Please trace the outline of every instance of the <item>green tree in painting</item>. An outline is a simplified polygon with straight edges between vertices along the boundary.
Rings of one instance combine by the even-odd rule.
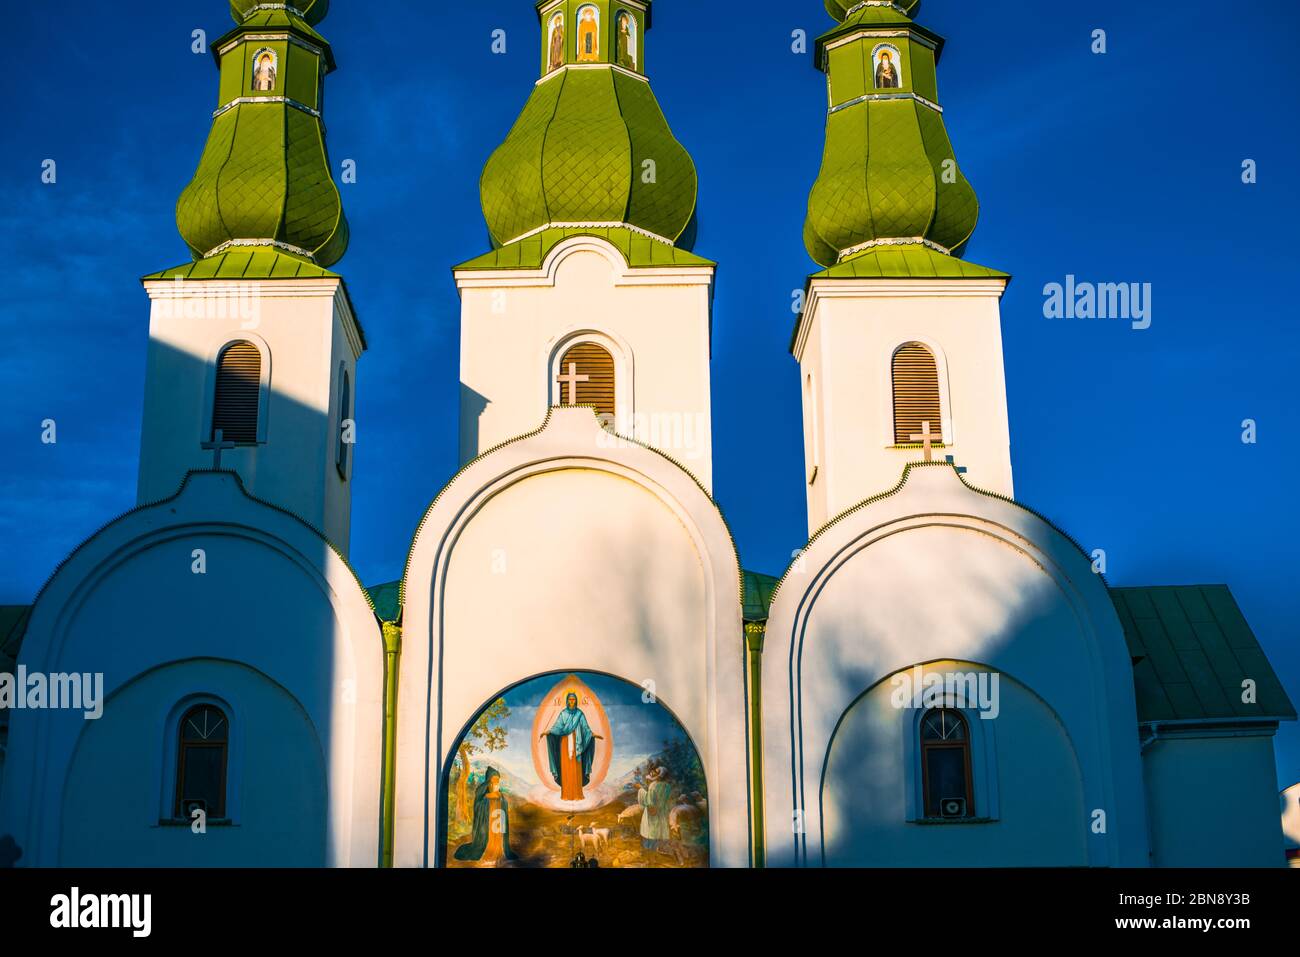
[[[472,759],[475,754],[497,752],[507,748],[507,731],[504,723],[511,713],[504,698],[500,698],[482,711],[460,743],[454,768],[454,792],[456,796],[455,818],[461,822],[468,822],[470,809],[469,786]]]

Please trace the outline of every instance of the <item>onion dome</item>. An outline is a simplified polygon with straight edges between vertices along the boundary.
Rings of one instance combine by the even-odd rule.
[[[612,0],[545,0],[537,6],[542,25],[541,76],[505,141],[488,159],[480,184],[482,206],[493,243],[497,248],[553,228],[623,228],[669,245],[677,243],[693,222],[698,179],[692,158],[674,136],[642,71],[649,12]]]
[[[335,67],[330,46],[312,27],[326,15],[328,0],[296,0],[292,5],[232,0],[231,11],[239,25],[212,45],[220,70],[218,106],[196,174],[179,199],[176,216],[179,230],[197,261],[242,247],[270,249],[326,268],[343,257],[349,234],[339,192],[331,176],[322,115],[323,77]]]
[[[828,267],[882,247],[916,245],[943,256],[959,256],[978,220],[978,198],[959,168],[944,123],[937,90],[936,65],[945,41],[909,19],[920,0],[858,2],[826,0],[826,7],[841,23],[817,41],[816,62],[829,76],[830,104],[822,169],[810,195],[804,241],[813,260]]]

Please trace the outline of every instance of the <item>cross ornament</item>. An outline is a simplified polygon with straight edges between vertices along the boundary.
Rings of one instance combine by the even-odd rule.
[[[203,443],[201,447],[205,450],[214,452],[213,471],[222,471],[221,456],[223,450],[232,450],[238,447],[237,443],[224,441],[224,431],[219,429],[214,432],[212,442]]]
[[[590,381],[590,376],[577,374],[577,363],[569,363],[567,374],[561,374],[557,379],[561,387],[561,403],[567,405],[577,405],[577,387],[579,383]],[[568,398],[566,402],[563,395],[566,384],[568,388]]]
[[[931,431],[931,425],[929,421],[922,422],[922,433],[911,435],[910,440],[914,442],[919,442],[923,444],[924,454],[924,461],[928,463],[933,461],[933,444],[936,442],[941,442],[941,436]]]

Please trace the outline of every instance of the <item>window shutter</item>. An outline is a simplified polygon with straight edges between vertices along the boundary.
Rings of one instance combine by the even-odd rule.
[[[933,355],[927,348],[917,343],[908,343],[895,352],[892,369],[893,383],[895,444],[908,444],[914,441],[911,436],[921,434],[923,423],[928,421],[936,441],[942,442],[942,416],[937,365]]]
[[[244,444],[255,444],[258,439],[258,423],[261,381],[261,354],[255,346],[246,341],[232,344],[223,351],[218,363],[213,410],[213,438],[218,430],[222,431],[224,440]]]
[[[594,405],[599,416],[612,416],[616,415],[616,381],[614,359],[608,351],[594,343],[580,343],[567,351],[560,362],[559,376],[568,376],[570,364],[576,365],[578,376],[588,376],[587,380],[578,383],[576,389],[577,395],[576,402],[571,399],[570,385],[566,382],[560,381],[560,405]]]

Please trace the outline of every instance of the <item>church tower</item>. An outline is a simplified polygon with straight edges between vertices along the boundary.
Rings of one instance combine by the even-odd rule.
[[[544,0],[538,3],[540,76],[510,134],[487,162],[479,189],[494,250],[455,269],[462,300],[460,444],[462,462],[539,427],[553,405],[592,406],[611,432],[651,445],[679,461],[707,487],[711,485],[710,345],[713,263],[691,253],[698,177],[690,156],[673,136],[646,78],[646,36],[651,24],[650,0]]]
[[[348,228],[327,155],[322,111],[324,78],[335,66],[330,45],[315,29],[328,11],[328,0],[298,0],[293,6],[230,0],[236,27],[212,45],[220,71],[217,106],[198,170],[176,206],[177,225],[195,261],[145,277],[143,282],[152,304],[138,498],[142,504],[172,496],[189,470],[219,467],[238,472],[250,494],[297,514],[322,532],[346,554],[349,539],[356,361],[364,350],[364,339],[341,276],[328,270],[347,250]]]
[[[999,305],[1010,276],[960,258],[978,219],[978,198],[958,166],[945,126],[935,75],[944,40],[912,20],[920,0],[860,3],[853,0],[825,0],[838,25],[817,40],[815,61],[828,77],[827,133],[822,167],[809,199],[804,244],[823,269],[809,278],[804,308],[795,330],[791,349],[802,370],[809,532],[872,495],[895,487],[907,463],[921,459],[927,444],[938,461],[950,456],[974,486],[1013,495]]]

